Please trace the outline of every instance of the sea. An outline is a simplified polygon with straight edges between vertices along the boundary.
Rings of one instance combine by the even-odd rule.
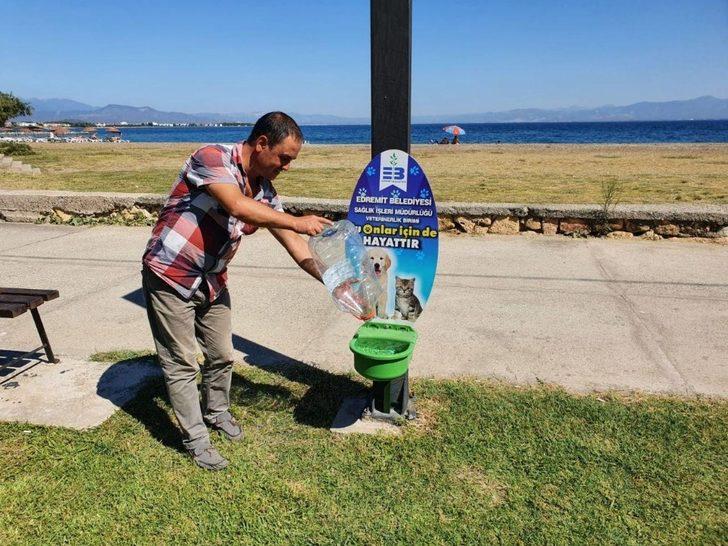
[[[628,144],[665,143],[728,143],[728,120],[711,121],[606,122],[538,123],[488,123],[458,124],[466,132],[460,139],[461,144]],[[250,126],[202,127],[122,127],[123,139],[132,142],[170,142],[230,143],[245,140],[251,130]],[[301,127],[306,142],[312,144],[370,144],[372,128],[368,125],[306,125]],[[411,129],[411,143],[416,144],[435,143],[445,136],[452,137],[444,132],[442,124],[412,124]]]

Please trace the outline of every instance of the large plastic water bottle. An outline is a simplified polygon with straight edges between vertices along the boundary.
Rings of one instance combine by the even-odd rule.
[[[310,238],[308,244],[323,281],[337,306],[342,310],[350,313],[363,321],[374,317],[376,302],[382,291],[382,287],[376,277],[372,263],[359,233],[354,225],[347,220],[341,220],[328,227],[318,235]]]

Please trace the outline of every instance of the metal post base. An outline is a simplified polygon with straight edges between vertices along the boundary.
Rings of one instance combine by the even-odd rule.
[[[408,372],[399,378],[387,381],[373,381],[373,386],[369,398],[365,414],[369,418],[391,421],[395,421],[403,419],[411,420],[416,418],[416,414],[412,397],[410,398]]]

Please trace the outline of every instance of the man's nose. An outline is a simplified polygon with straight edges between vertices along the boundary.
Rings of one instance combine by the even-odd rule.
[[[290,167],[290,164],[286,164],[282,166],[281,169],[285,171],[288,171]]]

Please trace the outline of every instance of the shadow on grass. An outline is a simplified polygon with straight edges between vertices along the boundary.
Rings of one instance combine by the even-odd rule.
[[[153,355],[141,358],[137,357],[120,360],[108,368],[100,378],[97,385],[97,394],[113,403],[144,426],[155,439],[167,447],[186,453],[180,432],[167,410],[171,405],[160,369],[156,361],[156,356]],[[140,365],[157,373],[141,373],[136,383],[128,383],[129,370],[139,369]]]
[[[268,372],[277,374],[292,382],[301,383],[309,387],[300,399],[284,387],[254,383],[238,374],[234,374],[233,381],[236,403],[245,405],[258,400],[260,395],[265,394],[279,399],[286,398],[293,407],[294,417],[298,423],[317,428],[329,428],[344,398],[354,396],[360,396],[367,390],[365,385],[341,374],[335,374],[293,358],[235,334],[233,338],[234,348],[244,353],[246,363]]]
[[[344,398],[352,396],[362,396],[367,386],[344,375],[328,372],[237,335],[233,335],[234,347],[247,355],[244,360],[248,364],[264,371],[282,376],[289,381],[308,386],[302,396],[285,386],[256,381],[238,372],[233,372],[231,394],[231,403],[245,407],[275,407],[285,411],[290,408],[297,423],[316,428],[329,428]],[[144,426],[155,439],[167,447],[185,453],[180,430],[170,415],[171,404],[161,373],[150,373],[148,368],[158,368],[155,356],[121,359],[105,371],[97,385],[97,394],[113,403]],[[136,369],[137,380],[129,378]],[[142,365],[147,371],[140,371]]]

